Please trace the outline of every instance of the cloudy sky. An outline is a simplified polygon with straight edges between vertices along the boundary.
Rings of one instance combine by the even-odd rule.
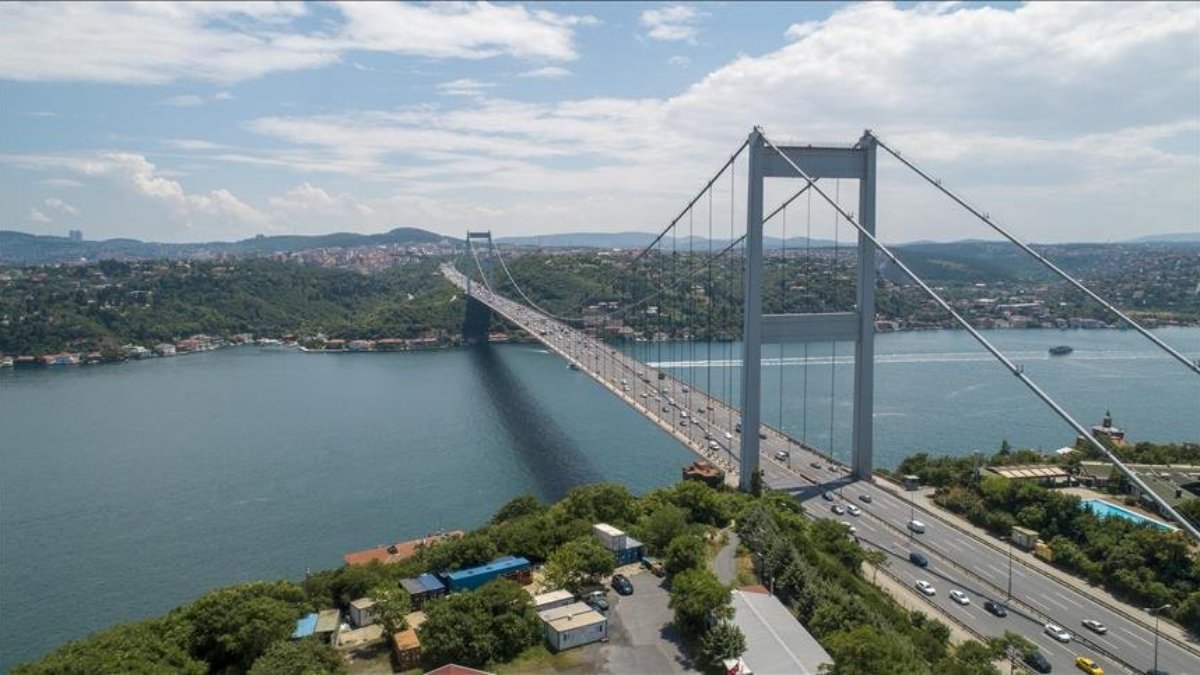
[[[1200,5],[1193,3],[1016,4],[552,3],[511,4],[1,3],[0,8],[0,228],[59,235],[78,227],[91,239],[126,236],[161,241],[236,239],[263,233],[377,232],[408,225],[459,236],[468,225],[504,235],[657,229],[670,219],[757,124],[776,140],[851,144],[867,127],[1030,240],[1043,241],[1120,240],[1145,234],[1200,231]],[[886,240],[956,239],[986,234],[881,157],[880,228]]]

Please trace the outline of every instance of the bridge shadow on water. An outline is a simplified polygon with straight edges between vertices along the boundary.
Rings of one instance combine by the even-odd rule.
[[[574,440],[540,404],[537,396],[527,388],[489,344],[485,343],[470,347],[471,360],[480,385],[487,395],[518,457],[526,466],[538,484],[539,497],[545,500],[558,500],[576,485],[603,480],[602,476]]]

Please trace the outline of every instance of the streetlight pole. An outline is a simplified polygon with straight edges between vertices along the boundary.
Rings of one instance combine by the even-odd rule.
[[[1161,612],[1171,608],[1169,603],[1157,608],[1143,608],[1155,616],[1154,662],[1153,672],[1158,675],[1158,650],[1159,628],[1159,620]]]
[[[1012,588],[1012,538],[1010,534],[1006,539],[1008,546],[1008,575],[1006,597],[1006,604],[1011,600]]]

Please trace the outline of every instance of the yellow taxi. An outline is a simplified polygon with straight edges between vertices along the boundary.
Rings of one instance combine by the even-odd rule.
[[[1094,660],[1085,656],[1078,656],[1075,660],[1076,667],[1090,675],[1104,675],[1104,671],[1100,666],[1096,664]]]

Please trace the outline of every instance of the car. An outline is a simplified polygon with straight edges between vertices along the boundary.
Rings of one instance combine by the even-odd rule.
[[[598,590],[590,593],[586,598],[586,603],[602,613],[611,608],[604,591]]]
[[[735,426],[735,432],[737,433],[741,433],[742,431],[742,426],[741,422],[738,422]]]
[[[1096,633],[1102,635],[1107,633],[1107,627],[1099,621],[1094,619],[1086,619],[1081,622],[1083,626]]]
[[[916,565],[923,568],[928,566],[929,562],[928,558],[923,554],[914,551],[909,553],[909,560]]]
[[[688,420],[686,419],[681,419],[679,423],[681,427],[685,427],[688,426]]]
[[[821,465],[819,462],[813,461],[814,462],[810,462],[810,467],[817,469],[821,469]]]
[[[1052,670],[1052,666],[1040,651],[1033,651],[1023,656],[1023,661],[1037,672],[1042,673],[1050,673]]]
[[[624,574],[615,574],[612,578],[611,585],[616,592],[622,595],[631,595],[634,591],[633,586],[629,579]]]
[[[826,492],[822,493],[822,498],[827,501],[834,501],[835,499],[833,493],[829,492]]]
[[[862,509],[852,504],[848,504],[846,507],[848,513],[853,516],[858,516],[862,514]]]
[[[915,533],[924,533],[926,530],[926,525],[922,521],[914,519],[915,520],[910,520],[907,524],[908,529]]]
[[[949,597],[958,604],[965,606],[970,604],[970,599],[964,591],[958,589],[954,589],[949,592]]]
[[[867,503],[872,503],[873,499],[871,495],[863,493],[859,497],[860,501]]]
[[[709,449],[714,450],[720,450],[720,444],[714,440],[709,440],[708,445]]]
[[[659,559],[651,557],[643,557],[642,562],[643,566],[656,576],[661,577],[665,577],[665,568],[663,564]]]
[[[665,404],[662,408],[663,413],[664,412],[669,413],[671,410],[670,406],[666,405]]]
[[[1008,613],[1006,607],[1001,603],[989,600],[984,603],[985,610],[998,617],[1006,617]]]
[[[681,418],[686,419],[689,417],[688,411],[684,410],[680,412],[680,414]]]
[[[1089,675],[1104,675],[1104,671],[1100,666],[1096,664],[1094,660],[1088,657],[1080,655],[1075,658],[1075,666]]]
[[[1152,669],[1145,670],[1145,675],[1170,675],[1170,673],[1166,671],[1159,669]]]
[[[724,436],[726,440],[732,440],[733,436],[730,432],[726,432],[725,431]]]
[[[1070,642],[1072,637],[1071,634],[1062,627],[1056,624],[1048,623],[1044,627],[1044,633],[1050,636],[1059,642],[1066,643]]]
[[[840,504],[834,504],[831,506],[831,510],[834,514],[838,515],[842,515],[846,512],[845,508]]]
[[[760,431],[759,434],[759,438],[765,440],[767,437],[766,433]]]
[[[787,451],[779,451],[775,453],[774,458],[778,461],[785,461],[789,459],[790,455]]]
[[[924,594],[928,596],[932,596],[936,595],[936,589],[931,583],[925,580],[917,580],[914,585]]]

